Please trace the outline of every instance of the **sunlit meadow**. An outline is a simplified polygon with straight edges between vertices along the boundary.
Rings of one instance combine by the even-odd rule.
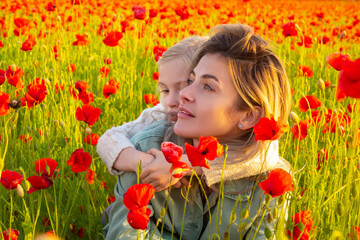
[[[96,140],[109,128],[136,119],[144,108],[153,106],[160,98],[157,88],[157,61],[164,50],[183,38],[192,35],[206,35],[211,27],[223,23],[241,23],[251,25],[256,33],[272,44],[273,48],[283,62],[292,86],[292,112],[288,130],[280,140],[280,155],[289,161],[293,167],[294,191],[290,193],[291,200],[286,227],[291,229],[295,226],[292,216],[302,211],[311,216],[313,225],[309,229],[311,239],[360,239],[360,159],[359,103],[356,98],[343,96],[337,89],[339,74],[326,60],[329,54],[338,52],[349,55],[351,60],[360,59],[360,1],[218,1],[214,0],[202,1],[84,1],[80,0],[30,1],[3,0],[0,4],[0,172],[10,170],[19,173],[24,179],[21,184],[10,189],[0,186],[0,237],[7,239],[6,229],[13,229],[13,239],[33,239],[40,233],[52,232],[63,239],[103,239],[100,222],[102,212],[114,199],[113,189],[117,178],[109,174],[96,152]],[[88,166],[82,169],[70,167],[72,155],[85,153]],[[304,102],[304,96],[313,96]],[[305,228],[304,224],[298,227],[301,231]],[[312,109],[307,110],[309,101]]]

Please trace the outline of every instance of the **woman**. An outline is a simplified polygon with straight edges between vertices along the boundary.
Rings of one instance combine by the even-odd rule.
[[[189,205],[184,209],[186,200],[182,197],[180,189],[166,190],[156,193],[150,204],[153,211],[152,219],[144,233],[148,239],[154,232],[153,239],[163,238],[204,239],[217,235],[221,238],[228,236],[232,239],[265,239],[265,227],[272,231],[276,224],[262,221],[264,217],[262,207],[265,203],[264,193],[257,184],[260,177],[264,177],[269,170],[279,168],[289,171],[289,164],[278,155],[277,141],[272,142],[267,149],[268,143],[254,141],[253,128],[260,118],[273,116],[282,124],[287,123],[291,100],[289,83],[284,69],[279,59],[268,47],[267,43],[259,37],[255,35],[250,27],[238,24],[216,26],[212,30],[213,35],[200,47],[192,64],[192,71],[186,87],[181,90],[178,119],[174,126],[174,131],[177,135],[190,140],[196,147],[200,136],[216,136],[222,144],[229,145],[229,153],[223,175],[223,159],[219,158],[209,162],[210,170],[203,169],[202,177],[205,188],[203,192],[199,187],[192,186],[193,196]],[[128,187],[136,183],[136,174],[126,173],[119,176],[115,190],[116,204],[112,210],[106,239],[136,238],[136,231],[129,226],[126,220],[127,209],[122,205],[122,198]],[[163,124],[146,129],[133,138],[138,150],[147,151],[154,147],[159,149],[158,140],[141,138],[143,134],[148,135],[151,131],[163,129]],[[224,181],[224,199],[218,198],[220,181]],[[267,207],[271,210],[276,206],[273,199]],[[162,219],[161,227],[156,226],[157,219]],[[165,203],[169,204],[166,210],[162,210]],[[155,150],[150,150],[154,155],[160,154]],[[242,212],[248,213],[241,216]],[[184,223],[180,220],[184,218]]]

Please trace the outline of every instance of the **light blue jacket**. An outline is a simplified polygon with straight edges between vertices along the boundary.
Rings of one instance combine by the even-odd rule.
[[[203,201],[200,192],[200,188],[196,189],[193,200],[190,203],[185,200],[186,191],[182,193],[180,189],[171,189],[170,193],[166,190],[156,192],[148,206],[153,212],[147,229],[144,231],[140,231],[140,239],[181,239],[187,240],[204,239],[223,239],[226,234],[231,239],[266,239],[264,232],[266,226],[272,232],[276,224],[275,220],[270,223],[266,220],[269,213],[275,206],[275,199],[271,200],[265,213],[265,197],[264,193],[257,184],[255,180],[243,179],[233,181],[224,182],[224,194],[219,196],[219,191],[212,191],[208,198],[208,202]],[[118,176],[117,183],[115,187],[115,195],[116,199],[110,213],[109,222],[103,229],[106,239],[137,239],[137,230],[132,229],[127,220],[128,209],[123,205],[123,195],[129,187],[137,183],[136,173],[131,172],[127,172]],[[152,148],[159,149],[165,132],[168,126],[163,122],[156,122],[134,136],[131,140],[136,148],[141,151],[146,151]],[[161,210],[165,207],[164,216],[160,216]],[[219,184],[214,188],[219,190]],[[248,212],[243,210],[248,208]],[[218,238],[212,238],[216,236],[217,234]],[[211,222],[209,213],[211,214]],[[208,205],[209,202],[210,212]]]

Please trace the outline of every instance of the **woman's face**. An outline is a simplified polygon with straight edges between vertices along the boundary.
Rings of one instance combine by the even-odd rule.
[[[188,72],[186,72],[186,64],[182,59],[178,58],[165,63],[159,64],[159,79],[158,84],[161,90],[161,101],[163,104],[167,113],[170,115],[170,119],[172,122],[176,122],[178,117],[177,116],[179,109],[180,98],[179,96],[180,88],[188,78]]]
[[[191,138],[198,138],[201,136],[212,136],[216,137],[220,140],[225,138],[238,136],[240,129],[237,127],[241,114],[236,108],[236,103],[238,98],[238,94],[231,78],[228,64],[225,58],[218,54],[206,54],[199,62],[190,75],[187,86],[181,90],[180,95],[181,101],[179,107],[178,120],[174,127],[175,133],[182,137]]]

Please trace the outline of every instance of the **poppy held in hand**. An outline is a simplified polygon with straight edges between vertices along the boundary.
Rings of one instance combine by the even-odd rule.
[[[53,184],[53,182],[48,176],[44,175],[42,176],[31,176],[27,178],[27,182],[28,180],[32,186],[27,193],[30,194],[36,191],[41,189],[45,189],[52,186]]]
[[[103,41],[104,44],[110,47],[114,47],[118,45],[118,41],[123,37],[122,33],[118,31],[113,31],[109,33]]]
[[[91,155],[88,153],[83,151],[83,149],[76,149],[72,154],[70,158],[67,162],[67,165],[71,166],[71,170],[75,173],[87,171],[91,163],[92,159]]]
[[[9,190],[11,189],[15,189],[19,183],[20,184],[23,181],[24,177],[24,176],[19,174],[18,172],[9,170],[5,170],[1,173],[0,182],[5,188]]]
[[[290,191],[294,191],[294,187],[292,181],[291,175],[289,173],[282,169],[278,168],[271,171],[270,172],[267,179],[259,183],[260,188],[264,191],[265,194],[269,194],[273,197],[277,197],[283,195],[285,192]]]
[[[278,139],[281,135],[283,133],[287,131],[288,127],[287,125],[283,125],[276,121],[272,115],[270,118],[262,117],[256,125],[254,126],[253,131],[255,135],[255,141],[262,140],[260,141],[274,140]]]
[[[308,95],[306,96],[301,98],[299,102],[299,110],[302,112],[304,112],[308,111],[309,107],[311,109],[315,109],[321,106],[321,101],[316,97],[312,95]]]
[[[208,160],[212,161],[213,160],[217,157],[221,157],[223,154],[223,146],[218,142],[217,138],[211,136],[209,137],[204,137],[200,136],[200,138],[199,143],[197,147],[195,147],[189,144],[185,143],[185,150],[187,154],[188,158],[191,163],[193,167],[198,166],[204,167],[208,169],[210,169],[209,165]]]
[[[161,145],[161,150],[164,155],[165,158],[168,162],[172,164],[171,168],[170,169],[170,173],[172,173],[174,178],[180,178],[182,177],[184,172],[192,169],[185,163],[180,161],[180,159],[183,153],[183,148],[173,143],[169,142],[163,142]]]
[[[149,221],[149,217],[151,213],[151,211],[147,206],[151,199],[154,195],[155,191],[154,187],[149,184],[142,183],[144,184],[137,184],[132,186],[128,189],[124,195],[123,200],[124,205],[130,210],[127,216],[127,219],[131,227],[135,229],[140,229],[145,230]]]
[[[90,105],[84,104],[82,108],[78,107],[76,111],[76,119],[80,121],[83,121],[89,125],[87,126],[91,126],[98,120],[101,113],[101,109],[100,108],[96,108]]]
[[[288,229],[287,233],[289,237],[293,236],[292,237],[293,240],[306,240],[310,239],[310,233],[314,227],[311,225],[313,225],[313,221],[311,216],[311,212],[307,211],[302,211],[299,213],[297,213],[293,216],[292,220],[295,225],[295,226],[292,230]]]

